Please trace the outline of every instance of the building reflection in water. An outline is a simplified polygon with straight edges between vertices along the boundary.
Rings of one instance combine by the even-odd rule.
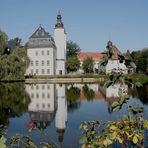
[[[30,95],[31,101],[31,102],[28,107],[28,112],[30,116],[30,119],[28,123],[40,129],[45,129],[53,120],[55,117],[55,124],[58,140],[61,144],[63,142],[65,130],[66,129],[67,117],[67,103],[66,90],[72,88],[70,87],[75,87],[80,89],[80,92],[79,101],[87,98],[86,94],[90,94],[85,92],[85,95],[84,92],[84,84],[79,84],[67,85],[67,89],[65,85],[66,84],[30,84],[32,85],[26,84],[26,90],[29,95]],[[104,100],[107,101],[108,105],[108,111],[112,113],[112,103],[120,98],[119,93],[119,89],[122,89],[122,86],[120,84],[116,84],[107,88],[103,87],[102,87],[98,84],[87,84],[88,90],[88,91],[92,90],[94,95],[94,99]]]
[[[56,84],[56,88],[57,100],[57,108],[55,121],[56,125],[55,124],[58,135],[58,138],[59,142],[62,142],[63,140],[65,130],[67,121],[67,102],[65,94],[66,89],[64,84]]]
[[[40,129],[45,129],[53,120],[55,117],[55,124],[59,142],[62,142],[63,140],[65,130],[66,126],[67,118],[67,103],[66,99],[65,92],[66,89],[64,84],[30,84],[32,85],[26,84],[26,90],[30,96],[31,100],[31,102],[28,107],[28,112],[30,116],[30,120],[26,123],[30,126],[36,127]]]
[[[110,114],[113,110],[112,105],[114,101],[118,101],[119,100],[121,96],[119,94],[120,91],[125,91],[127,95],[128,87],[129,86],[125,85],[124,86],[119,83],[117,83],[108,87],[100,86],[100,88],[99,88],[103,95],[104,95],[105,99],[108,103],[108,111]]]

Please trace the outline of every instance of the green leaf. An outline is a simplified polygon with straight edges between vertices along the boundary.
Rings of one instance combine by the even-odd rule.
[[[137,82],[136,81],[135,86],[140,87],[143,85],[139,82]]]
[[[115,107],[119,105],[120,104],[116,101],[115,100],[112,104],[112,107]]]
[[[133,143],[136,144],[138,143],[138,139],[137,136],[133,136]]]
[[[87,137],[86,136],[82,136],[79,141],[80,144],[83,144],[87,142]]]
[[[0,148],[6,148],[6,143],[5,145],[6,139],[3,135],[0,139]]]
[[[134,62],[130,62],[130,66],[135,69],[136,69],[136,66]]]
[[[116,126],[112,125],[111,125],[110,129],[112,130],[116,130],[118,128]]]
[[[143,127],[148,130],[148,120],[146,120],[145,122],[144,120]]]

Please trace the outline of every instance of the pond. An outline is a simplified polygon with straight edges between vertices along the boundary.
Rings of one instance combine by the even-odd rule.
[[[80,125],[83,121],[96,120],[94,119],[105,121],[119,119],[123,114],[127,114],[127,104],[123,104],[119,110],[114,112],[112,107],[112,103],[120,98],[118,93],[122,86],[119,84],[106,88],[101,84],[35,84],[13,83],[1,83],[0,86],[0,125],[4,125],[5,128],[3,130],[8,138],[18,133],[30,136],[37,145],[40,145],[40,141],[46,141],[55,145],[55,147],[71,148],[75,148],[79,147],[79,140],[81,136],[81,132]],[[130,98],[129,96],[128,104],[135,102],[141,106],[145,108],[145,114],[144,118],[148,120],[148,85],[144,85],[143,87],[139,88],[131,88],[125,87],[128,91]],[[36,127],[41,130],[33,130],[29,132],[30,127]],[[47,133],[47,136],[42,133]]]

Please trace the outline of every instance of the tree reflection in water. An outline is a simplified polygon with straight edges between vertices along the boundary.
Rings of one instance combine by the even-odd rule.
[[[89,88],[87,84],[85,84],[82,89],[83,89],[83,93],[86,98],[88,101],[93,100],[95,96],[95,91],[94,93],[93,89]]]
[[[138,99],[145,105],[147,105],[148,103],[148,84],[145,84],[141,87],[129,88],[129,92],[128,90],[129,95],[133,97],[133,98],[137,98]]]
[[[79,99],[80,97],[80,89],[79,88],[72,85],[68,90],[67,88],[66,95],[67,99],[67,103],[68,107],[67,105],[68,112],[71,111],[72,112],[77,109],[80,108],[81,103]]]
[[[0,125],[5,125],[6,127],[9,123],[9,117],[18,117],[22,115],[22,114],[28,110],[28,106],[30,102],[30,100],[29,95],[25,92],[24,87],[24,83],[1,83],[0,86],[0,95],[1,93],[0,100],[0,111],[1,115],[0,118]]]

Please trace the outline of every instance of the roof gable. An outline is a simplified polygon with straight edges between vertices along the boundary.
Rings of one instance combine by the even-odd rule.
[[[30,38],[48,38],[49,37],[49,33],[46,32],[42,26],[41,28],[41,24],[36,31],[32,34]]]

